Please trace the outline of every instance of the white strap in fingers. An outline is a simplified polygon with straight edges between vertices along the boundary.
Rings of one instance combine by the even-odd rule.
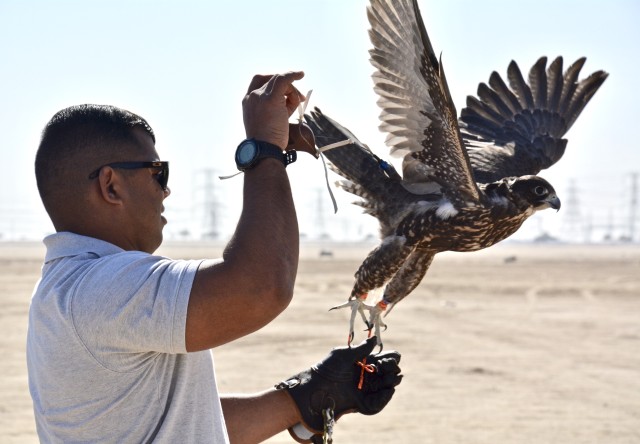
[[[333,143],[328,145],[326,145],[320,148],[318,148],[318,151],[322,152],[330,150],[336,148],[354,143],[354,140],[350,139],[347,139],[342,141]]]
[[[306,93],[306,97],[305,101],[299,103],[298,108],[298,119],[301,123],[302,121],[307,107],[310,100],[310,96],[311,96],[313,90],[309,90],[307,94]]]

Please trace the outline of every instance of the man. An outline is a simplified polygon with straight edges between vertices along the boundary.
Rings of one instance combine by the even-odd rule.
[[[303,98],[293,85],[304,73],[292,72],[283,75],[255,76],[242,103],[247,139],[236,152],[238,167],[245,172],[243,210],[235,232],[220,260],[178,261],[151,255],[162,242],[164,199],[170,196],[168,163],[159,159],[151,126],[140,116],[111,106],[82,105],[59,111],[45,127],[36,157],[36,177],[41,198],[57,232],[45,239],[47,252],[41,278],[35,290],[30,308],[27,353],[30,386],[39,437],[44,442],[259,442],[287,428],[298,441],[316,442],[331,418],[353,410],[374,415],[386,405],[399,381],[399,354],[371,355],[373,340],[353,349],[335,349],[324,361],[272,389],[251,396],[218,396],[211,354],[207,350],[254,332],[268,323],[287,307],[293,295],[298,262],[298,232],[296,216],[286,171],[289,117]]]

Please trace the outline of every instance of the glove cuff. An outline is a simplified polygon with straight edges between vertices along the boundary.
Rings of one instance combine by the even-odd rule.
[[[291,377],[275,386],[276,389],[282,390],[286,390],[296,404],[302,418],[300,425],[313,434],[323,434],[323,424],[322,409],[329,407],[333,408],[335,404],[331,399],[327,400],[325,391],[312,388],[309,384],[312,376],[313,370],[309,369]],[[327,405],[323,405],[327,401],[331,402]],[[299,441],[302,442],[310,442],[308,441]]]
[[[292,438],[299,443],[306,444],[312,444],[315,442],[322,442],[317,440],[322,438],[322,433],[318,433],[314,431],[309,430],[303,423],[298,423],[288,429],[288,431]]]

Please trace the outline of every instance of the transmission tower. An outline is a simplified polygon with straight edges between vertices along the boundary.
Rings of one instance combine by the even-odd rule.
[[[635,231],[637,211],[638,199],[638,173],[631,173],[631,198],[629,210],[629,225],[628,229],[629,241],[633,242],[635,238]]]
[[[318,232],[318,239],[326,239],[331,238],[326,230],[326,220],[324,200],[323,189],[319,188],[317,191],[316,208],[316,217],[315,221]]]
[[[582,218],[581,214],[577,187],[574,180],[571,178],[567,191],[567,197],[565,206],[566,210],[564,214],[563,221],[564,231],[568,232],[571,237],[575,239],[580,238],[583,230]]]
[[[217,176],[214,170],[210,169],[202,170],[204,177],[204,183],[202,188],[204,192],[204,194],[202,228],[202,238],[207,239],[218,239],[220,235],[219,226],[219,203],[216,197],[214,185]]]

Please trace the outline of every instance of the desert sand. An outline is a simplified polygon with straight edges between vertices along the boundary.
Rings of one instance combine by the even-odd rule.
[[[340,443],[589,443],[640,443],[640,247],[636,245],[530,245],[505,243],[477,253],[438,255],[422,284],[386,316],[385,348],[401,351],[404,379],[388,407],[378,416],[346,415],[337,423],[333,442]],[[289,308],[270,325],[249,337],[213,350],[220,388],[223,392],[260,391],[320,360],[333,347],[346,344],[348,312],[329,312],[327,308],[345,301],[350,291],[353,273],[372,245],[307,244],[303,248],[295,297]],[[39,243],[23,244],[0,243],[0,294],[3,308],[0,312],[0,443],[37,443],[29,394],[24,350],[30,294],[39,274],[44,249]],[[159,252],[174,258],[216,257],[221,246],[167,244]],[[271,443],[293,443],[286,432],[267,441]],[[365,332],[358,332],[356,342],[365,339]],[[321,256],[322,249],[332,254]]]

